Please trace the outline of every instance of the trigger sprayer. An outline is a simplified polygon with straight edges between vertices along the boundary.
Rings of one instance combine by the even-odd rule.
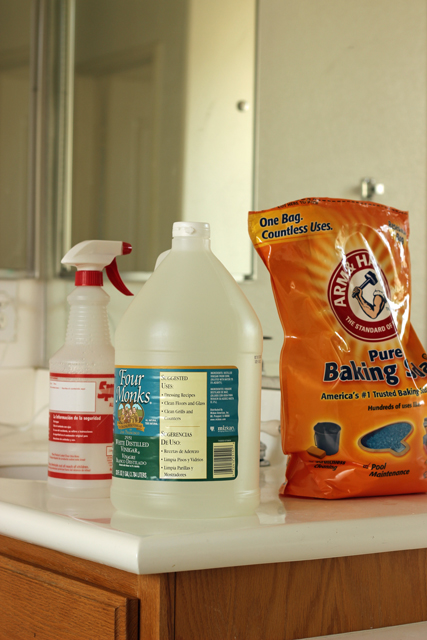
[[[50,360],[50,406],[48,483],[49,491],[56,496],[91,497],[109,497],[112,468],[113,411],[114,389],[114,350],[111,344],[107,312],[106,308],[110,298],[102,287],[104,269],[115,288],[125,295],[133,295],[123,282],[118,271],[116,257],[129,254],[132,249],[130,244],[118,241],[91,240],[79,243],[67,252],[62,260],[62,264],[76,267],[75,288],[67,298],[70,308],[65,343]]]
[[[132,247],[129,243],[117,241],[93,240],[81,242],[70,249],[61,261],[62,264],[74,266],[77,268],[75,279],[76,286],[103,286],[103,269],[105,268],[108,277],[113,285],[122,293],[129,296],[133,295],[125,285],[120,276],[117,265],[116,257],[120,255],[126,255],[132,252]]]

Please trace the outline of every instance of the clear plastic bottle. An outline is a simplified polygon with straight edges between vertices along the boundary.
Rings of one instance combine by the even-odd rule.
[[[259,475],[262,332],[258,318],[243,293],[230,274],[210,250],[209,225],[205,223],[180,222],[173,225],[172,249],[162,260],[124,315],[116,331],[115,341],[116,361],[112,501],[118,511],[149,517],[174,518],[206,518],[251,515],[259,505]],[[126,422],[133,411],[134,423]]]
[[[132,247],[126,243],[110,241],[86,241],[77,245],[67,253],[62,262],[76,266],[76,287],[67,298],[70,308],[65,344],[50,360],[50,407],[48,485],[49,491],[55,495],[92,498],[109,497],[111,482],[114,379],[114,350],[111,344],[106,306],[111,298],[102,288],[103,280],[102,268],[106,267],[111,281],[123,294],[132,295],[120,280],[114,256],[129,253]]]

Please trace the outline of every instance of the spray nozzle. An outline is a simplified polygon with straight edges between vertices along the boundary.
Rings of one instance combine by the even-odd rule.
[[[90,240],[79,243],[69,250],[62,260],[61,264],[75,266],[77,270],[75,277],[75,284],[78,286],[102,286],[103,282],[103,270],[105,267],[107,275],[111,282],[119,291],[125,295],[133,295],[122,281],[117,267],[116,256],[129,254],[132,250],[132,246],[128,243],[119,241],[95,240]]]

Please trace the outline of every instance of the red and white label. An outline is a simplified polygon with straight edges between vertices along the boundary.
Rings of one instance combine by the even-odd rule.
[[[55,412],[50,412],[49,439],[52,442],[66,442],[95,443],[107,443],[111,441],[111,437],[113,421],[112,415],[84,415],[80,414],[72,415],[66,415]]]
[[[48,475],[53,478],[90,480],[111,478],[112,458],[113,420],[114,374],[103,375],[97,374],[78,375],[72,374],[59,374],[51,373],[50,380],[49,464]]]

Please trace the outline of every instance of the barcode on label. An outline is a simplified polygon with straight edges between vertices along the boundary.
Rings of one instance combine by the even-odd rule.
[[[230,442],[222,443],[218,442],[213,444],[213,479],[224,478],[235,478],[235,442]]]

